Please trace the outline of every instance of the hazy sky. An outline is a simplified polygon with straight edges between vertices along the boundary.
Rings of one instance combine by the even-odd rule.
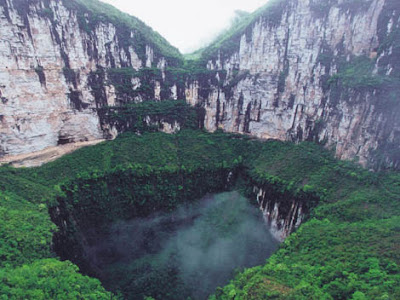
[[[265,4],[268,0],[101,0],[115,6],[121,10],[137,17],[157,31],[169,41],[174,46],[184,53],[190,52],[195,50],[201,46],[221,30],[228,26],[229,22],[234,15],[234,10],[244,10],[250,12]]]

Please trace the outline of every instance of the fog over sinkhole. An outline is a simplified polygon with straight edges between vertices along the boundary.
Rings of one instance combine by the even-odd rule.
[[[204,0],[200,1],[186,0],[171,0],[167,1],[159,0],[133,0],[129,1],[123,0],[101,0],[110,4],[127,13],[139,18],[169,41],[172,45],[176,47],[183,53],[190,53],[209,43],[219,32],[228,27],[235,15],[235,10],[240,10],[252,12],[268,2],[268,0]]]
[[[204,299],[210,294],[214,293],[216,288],[224,285],[232,278],[236,270],[261,264],[276,250],[278,243],[270,234],[259,209],[250,204],[248,200],[235,191],[216,195],[210,195],[191,204],[186,204],[171,213],[153,215],[144,219],[140,218],[113,224],[106,235],[89,229],[85,234],[88,240],[88,245],[85,251],[91,265],[97,272],[106,287],[114,291],[121,291],[127,299],[141,299],[145,296],[152,296],[158,299]]]

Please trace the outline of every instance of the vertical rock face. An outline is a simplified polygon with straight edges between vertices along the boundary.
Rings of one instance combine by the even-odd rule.
[[[199,76],[182,69],[182,59],[180,53],[157,35],[138,20],[124,15],[112,18],[116,13],[107,14],[108,7],[99,12],[95,7],[103,5],[92,0],[0,0],[0,156],[33,152],[54,145],[116,136],[117,132],[99,113],[100,108],[150,100],[180,99],[205,108],[205,128],[211,131],[221,128],[227,131],[245,133],[259,137],[295,141],[314,141],[335,149],[337,157],[344,159],[358,159],[364,166],[400,168],[400,3],[396,0],[271,0],[269,6],[255,14],[254,19],[226,39],[222,39],[203,52]]]
[[[267,185],[262,187],[254,186],[254,192],[257,196],[257,201],[263,213],[265,221],[268,223],[271,233],[278,241],[282,242],[296,229],[300,226],[309,210],[312,200],[309,198],[303,199],[294,197],[294,196],[277,192],[272,188]]]
[[[47,0],[1,0],[0,6],[0,156],[38,151],[47,147],[78,141],[98,139],[108,134],[107,128],[102,128],[97,111],[98,107],[119,105],[125,101],[140,101],[149,97],[153,94],[160,99],[160,84],[151,78],[143,79],[138,72],[147,68],[163,68],[171,62],[161,55],[159,50],[145,40],[138,32],[104,21],[91,22],[92,15],[88,13],[82,14],[75,1]],[[109,78],[113,73],[104,70],[131,70],[130,78],[132,89],[137,88],[146,84],[147,90],[138,90],[133,97],[127,99],[114,85],[121,86],[117,81]]]
[[[188,103],[201,104],[206,108],[205,127],[211,131],[220,128],[228,131],[246,133],[259,137],[295,141],[312,140],[335,149],[337,157],[344,159],[357,159],[364,165],[400,167],[400,111],[398,69],[400,58],[399,54],[400,2],[392,0],[364,0],[360,1],[334,0],[289,0],[273,2],[270,8],[243,31],[216,46],[205,55],[208,69],[216,71],[218,78],[210,78],[207,84],[214,80],[219,80],[204,97],[198,92],[205,89],[200,82],[194,82],[189,85],[186,92]]]

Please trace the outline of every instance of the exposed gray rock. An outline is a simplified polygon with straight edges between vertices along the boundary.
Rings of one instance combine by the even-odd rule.
[[[120,33],[117,25],[105,21],[99,22],[90,31],[82,29],[77,11],[66,7],[64,1],[47,0],[27,1],[23,10],[16,8],[17,0],[0,1],[0,156],[27,153],[66,143],[93,140],[105,137],[116,137],[115,128],[101,120],[98,108],[148,100],[181,99],[185,97],[188,103],[205,107],[205,128],[211,131],[221,128],[227,131],[245,133],[259,137],[295,141],[313,140],[333,149],[339,159],[357,159],[362,164],[376,167],[385,166],[400,168],[400,88],[397,80],[397,92],[372,86],[347,86],[336,76],[360,57],[371,58],[376,75],[399,79],[400,72],[399,33],[400,2],[393,0],[369,0],[359,1],[337,0],[282,0],[273,13],[262,15],[236,39],[231,40],[232,49],[223,48],[210,55],[204,67],[214,71],[212,78],[187,80],[186,85],[166,79],[171,62],[150,44],[128,45],[123,43],[126,38],[134,39],[138,32]],[[109,71],[129,68],[128,75],[113,74]],[[128,84],[128,92],[120,90],[121,75]],[[180,124],[169,124],[166,130],[173,131]],[[140,72],[147,69],[149,73],[141,77]]]
[[[0,101],[0,156],[35,152],[58,144],[101,139],[108,128],[101,128],[99,117],[96,110],[99,100],[94,98],[90,80],[91,74],[100,68],[118,68],[126,66],[138,70],[144,66],[165,68],[167,61],[163,58],[156,57],[151,46],[145,45],[146,60],[142,61],[132,47],[122,47],[116,27],[110,23],[98,23],[91,34],[81,29],[76,11],[64,7],[63,1],[26,1],[23,14],[16,6],[18,1],[5,1],[0,7],[0,92],[2,101]],[[113,106],[117,104],[116,90],[111,83],[104,87],[103,105]],[[52,11],[52,16],[44,16],[42,11]],[[160,93],[159,83],[155,90],[156,98]],[[140,80],[136,78],[136,84],[140,86]],[[136,100],[140,101],[142,97],[138,95]]]
[[[386,91],[373,88],[348,88],[343,86],[339,92],[329,84],[329,79],[336,74],[341,64],[351,63],[359,57],[376,58],[376,72],[386,69],[389,75],[392,71],[392,65],[398,63],[399,57],[387,57],[391,53],[390,45],[382,45],[384,39],[399,30],[399,16],[400,4],[390,0],[367,0],[362,4],[358,4],[354,1],[338,1],[332,5],[324,5],[323,1],[290,0],[281,2],[283,7],[280,18],[261,17],[243,34],[234,51],[221,50],[208,60],[207,69],[220,71],[219,75],[226,74],[226,79],[218,85],[214,85],[207,97],[201,97],[198,91],[204,88],[198,81],[188,85],[186,93],[188,102],[192,104],[202,104],[206,110],[205,127],[211,131],[221,128],[230,132],[246,133],[262,138],[296,141],[310,140],[322,143],[335,150],[337,157],[343,159],[358,159],[362,165],[378,163],[374,153],[380,152],[389,166],[400,167],[400,101],[395,101],[382,108]],[[386,52],[377,49],[387,47]]]

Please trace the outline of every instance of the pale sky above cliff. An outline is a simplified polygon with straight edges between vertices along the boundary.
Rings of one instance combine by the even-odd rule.
[[[234,15],[234,10],[242,10],[252,12],[264,4],[269,0],[167,0],[101,0],[116,7],[121,10],[137,17],[163,36],[174,46],[184,53],[191,52],[199,48],[209,41],[219,32],[228,26]]]

